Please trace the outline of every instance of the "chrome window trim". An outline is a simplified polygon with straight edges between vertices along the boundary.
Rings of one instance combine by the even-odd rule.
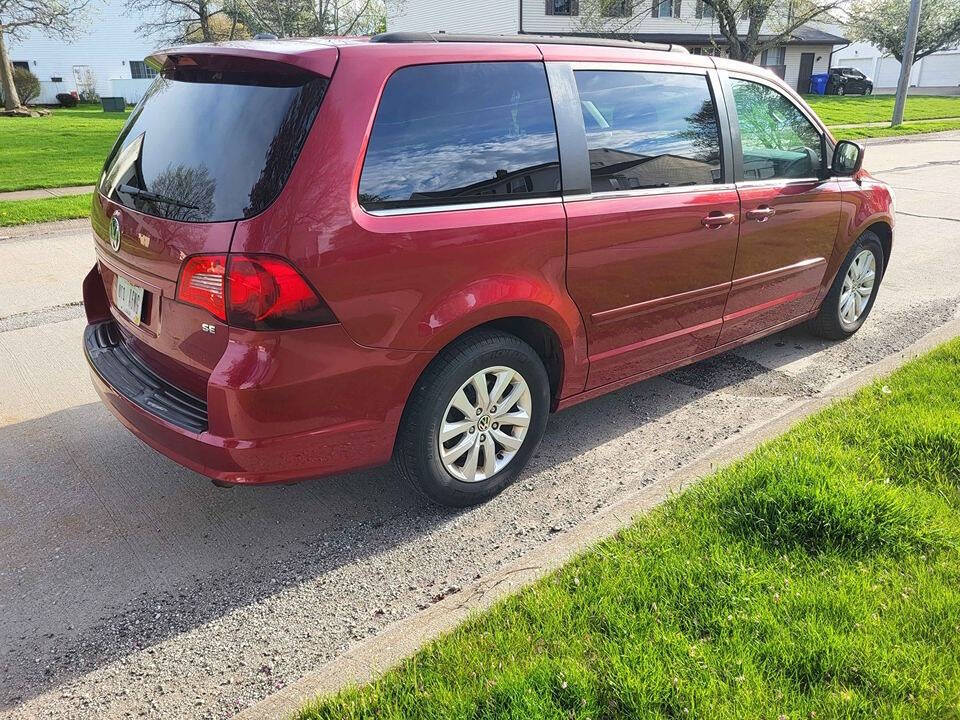
[[[761,180],[743,180],[736,183],[737,188],[777,186],[786,186],[812,183],[825,183],[832,178],[820,178],[811,176],[804,178],[776,178]]]
[[[473,203],[469,202],[444,205],[429,205],[414,207],[409,207],[373,210],[369,210],[358,204],[358,206],[365,214],[377,217],[385,217],[445,212],[452,212],[470,210],[517,207],[554,204],[561,203],[563,198],[559,195],[543,198],[533,198],[513,200],[478,202]]]
[[[727,191],[736,190],[737,183],[719,183],[684,186],[676,186],[664,188],[655,188],[600,192],[595,192],[584,194],[563,195],[563,203],[583,201],[654,196],[688,193],[704,193],[714,191]]]
[[[705,77],[711,68],[682,65],[628,62],[602,62],[580,61],[570,61],[569,64],[574,72],[587,70],[610,71],[651,72],[700,75]]]

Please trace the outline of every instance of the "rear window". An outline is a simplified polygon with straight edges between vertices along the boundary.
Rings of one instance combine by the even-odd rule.
[[[248,218],[262,211],[276,198],[290,174],[315,117],[328,81],[313,75],[214,72],[194,68],[171,71],[157,77],[128,120],[106,162],[99,186],[100,193],[124,205],[151,215],[187,222],[212,222]]]
[[[385,88],[370,138],[360,182],[359,199],[363,207],[371,210],[513,200],[551,196],[560,194],[559,153],[553,112],[543,63],[534,62],[493,62],[425,65],[403,68],[392,75]]]

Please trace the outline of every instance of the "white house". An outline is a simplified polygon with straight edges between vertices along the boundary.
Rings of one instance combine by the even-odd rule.
[[[873,79],[876,92],[894,92],[898,83],[900,74],[900,63],[894,58],[870,43],[857,42],[836,50],[833,65],[837,67],[854,67]],[[910,84],[920,92],[926,91],[941,94],[960,94],[960,47],[955,49],[934,53],[915,63],[911,70]]]
[[[155,73],[144,64],[143,60],[161,44],[157,40],[140,36],[136,29],[143,21],[142,17],[127,15],[123,0],[100,0],[91,4],[80,36],[72,42],[49,38],[36,31],[30,31],[21,39],[7,38],[8,54],[14,66],[28,67],[41,81],[41,96],[33,102],[55,104],[57,94],[80,90],[85,82],[92,82],[100,96],[123,96],[128,103],[134,103],[142,96]]]
[[[455,0],[406,0],[398,5],[388,4],[387,31],[415,31],[459,33],[585,35],[578,0],[490,0],[484,3],[459,2]],[[620,0],[620,18],[612,18],[602,30],[627,39],[681,44],[693,52],[713,54],[722,51],[725,42],[710,8],[697,0]],[[789,41],[756,59],[757,64],[769,67],[801,92],[808,92],[810,74],[824,72],[829,68],[833,47],[846,43],[846,39],[813,25],[805,25],[795,31]],[[634,3],[647,3],[643,12],[634,12]],[[748,22],[743,18],[741,28],[745,34]],[[637,16],[624,26],[624,18]]]

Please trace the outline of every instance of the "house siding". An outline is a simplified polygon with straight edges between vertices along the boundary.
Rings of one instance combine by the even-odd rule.
[[[812,74],[824,73],[828,71],[832,46],[786,45],[784,65],[786,69],[784,79],[789,86],[803,93],[809,92],[809,88],[797,88],[801,57],[803,53],[814,53],[814,61]]]
[[[681,0],[680,17],[651,17],[652,0],[635,0],[634,11],[637,16],[625,24],[626,18],[611,18],[599,31],[630,33],[700,33],[720,36],[717,20],[696,18],[696,0]],[[523,0],[523,27],[525,32],[536,33],[558,33],[585,32],[581,16],[546,16],[544,0]],[[738,24],[738,28],[746,32],[749,23],[745,21]]]
[[[142,60],[160,45],[159,41],[144,38],[135,30],[143,21],[143,17],[126,15],[123,0],[105,0],[90,7],[83,33],[77,38],[68,42],[31,31],[20,39],[6,38],[11,61],[25,61],[41,82],[42,94],[34,103],[56,103],[56,93],[68,93],[77,89],[73,66],[88,65],[95,76],[97,92],[103,97],[115,94],[111,79],[131,79],[130,60]],[[122,91],[128,102],[135,102],[142,93],[144,81],[137,83],[124,83]],[[62,77],[62,82],[52,82],[54,77]],[[126,98],[126,91],[132,96]]]
[[[461,3],[448,0],[406,0],[398,5],[390,4],[387,21],[387,29],[391,31],[465,33],[517,34],[518,30],[518,0],[495,0],[484,3]],[[538,8],[543,15],[545,5],[541,2]]]

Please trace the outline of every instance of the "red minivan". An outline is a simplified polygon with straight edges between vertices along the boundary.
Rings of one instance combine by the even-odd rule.
[[[467,505],[492,497],[520,473],[541,440],[549,413],[805,321],[818,335],[840,340],[856,332],[869,314],[891,251],[893,214],[891,190],[861,169],[862,147],[835,139],[790,87],[766,70],[665,45],[530,36],[492,37],[390,33],[367,39],[270,40],[176,47],[148,59],[159,75],[125,125],[104,166],[91,211],[98,262],[84,281],[86,355],[101,398],[132,432],[164,454],[223,485],[284,482],[393,461],[414,488],[440,504]]]

